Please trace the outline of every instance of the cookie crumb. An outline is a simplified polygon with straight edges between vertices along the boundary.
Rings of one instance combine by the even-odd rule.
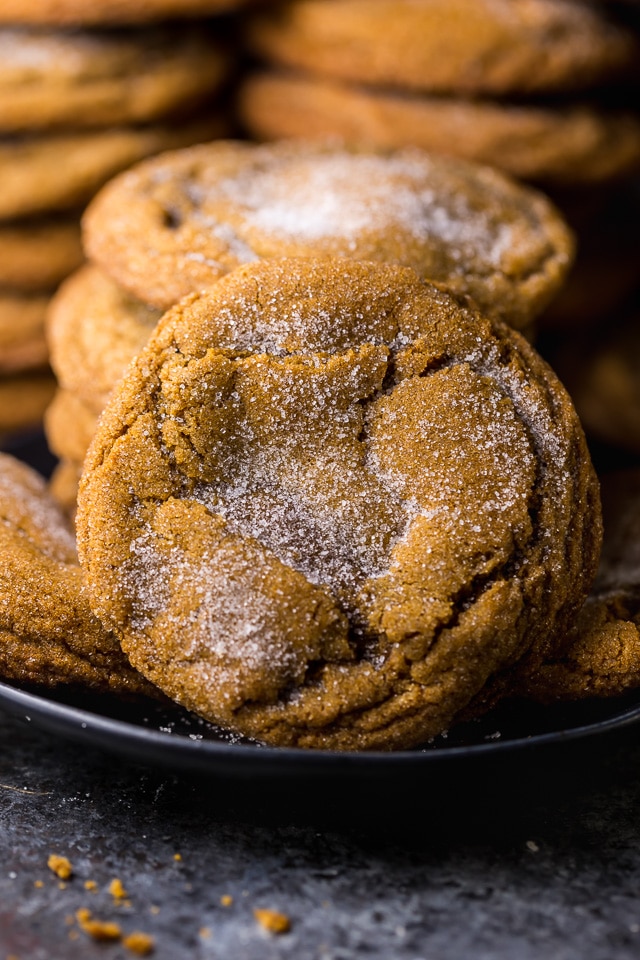
[[[153,952],[155,945],[154,938],[144,932],[138,931],[134,931],[123,939],[123,945],[132,952],[142,956],[146,956]]]
[[[44,885],[44,884],[42,880],[37,880],[35,881],[34,882],[34,887],[40,889],[38,888],[42,888]]]
[[[179,853],[175,853],[173,856],[174,861],[180,862],[181,860],[182,862],[182,855]]]
[[[121,939],[122,934],[120,926],[117,923],[94,920],[90,911],[86,908],[81,908],[76,913],[76,919],[81,929],[95,940],[102,941],[116,941]]]
[[[85,889],[91,892],[96,892],[98,888],[98,884],[93,880],[87,880],[84,884]]]
[[[57,875],[60,880],[67,880],[72,876],[73,870],[71,863],[66,857],[55,854],[51,854],[48,859],[47,866]]]
[[[113,898],[117,900],[125,900],[128,896],[128,894],[119,878],[114,878],[109,885],[108,889]]]
[[[212,934],[211,928],[206,927],[202,927],[199,931],[199,935],[201,939],[210,939]]]
[[[151,914],[156,915],[160,913],[160,907],[156,905],[151,905],[149,909]]]
[[[540,849],[537,843],[531,840],[526,841],[526,846],[529,851],[533,853],[537,853]]]
[[[221,896],[220,900],[220,904],[225,907],[231,906],[233,902],[233,896],[226,894]]]
[[[279,934],[288,932],[291,928],[291,923],[288,916],[280,912],[268,909],[260,909],[256,908],[253,912],[256,919],[264,929],[272,933]]]

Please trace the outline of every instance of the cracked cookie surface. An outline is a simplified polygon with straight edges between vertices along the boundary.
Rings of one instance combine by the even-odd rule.
[[[200,297],[189,297],[166,314],[111,399],[89,451],[79,497],[78,544],[94,611],[116,632],[133,664],[173,699],[222,726],[270,743],[335,749],[391,749],[412,746],[447,728],[470,703],[492,695],[523,656],[541,657],[584,599],[596,567],[600,538],[598,491],[581,428],[563,387],[526,341],[499,321],[483,318],[404,267],[344,260],[268,260],[241,268]]]
[[[560,288],[573,256],[572,234],[546,197],[489,168],[411,150],[383,152],[318,144],[285,142],[262,145],[225,141],[169,153],[141,164],[114,179],[92,201],[82,220],[86,254],[118,283],[141,300],[166,310],[187,293],[198,292],[241,264],[263,258],[336,256],[391,262],[413,267],[423,278],[446,284],[457,294],[471,296],[482,309],[493,312],[517,328],[526,328]]]

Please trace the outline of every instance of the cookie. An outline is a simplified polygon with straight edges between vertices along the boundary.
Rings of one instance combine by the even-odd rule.
[[[0,219],[9,219],[71,208],[84,203],[110,178],[123,169],[145,157],[163,150],[208,139],[220,133],[220,121],[214,120],[167,126],[125,127],[78,133],[68,133],[37,137],[6,138],[0,142],[0,176],[2,183],[0,194]]]
[[[44,428],[49,448],[58,457],[81,465],[95,431],[100,410],[93,409],[74,394],[59,387],[44,414]]]
[[[150,122],[181,110],[187,112],[200,105],[219,88],[226,72],[225,59],[211,33],[202,25],[189,27],[177,24],[170,27],[123,31],[53,31],[42,28],[0,27],[0,132],[13,132],[65,126],[74,128]]]
[[[0,377],[0,437],[4,434],[12,434],[41,425],[44,412],[51,401],[56,389],[56,381],[49,369],[26,371]]]
[[[82,574],[77,561],[74,538],[66,519],[48,494],[44,480],[28,466],[6,454],[0,454],[0,542],[3,560],[0,570],[0,674],[4,679],[49,687],[63,685],[124,694],[153,693],[153,688],[129,665],[113,635],[106,632],[90,610],[82,583]]]
[[[598,696],[617,696],[640,686],[640,469],[628,469],[602,476],[602,492],[604,535],[601,559],[593,589],[574,626],[554,651],[532,675],[525,677],[520,694],[544,703]]]
[[[51,475],[48,486],[48,492],[69,518],[75,517],[78,487],[83,465],[70,460],[60,459],[56,465]]]
[[[31,292],[52,291],[63,278],[79,267],[83,259],[80,235],[79,216],[45,217],[0,223],[0,289],[27,290]]]
[[[48,350],[45,338],[45,319],[50,297],[49,296],[10,294],[0,291],[0,374],[40,367],[47,363]]]
[[[373,148],[392,149],[413,146],[444,155],[495,166],[512,175],[546,185],[567,185],[603,183],[640,170],[640,120],[635,112],[604,109],[587,103],[570,106],[563,102],[543,105],[396,93],[301,76],[263,72],[247,77],[240,88],[238,109],[249,135],[266,140],[285,138],[324,139],[330,137],[368,144]]]
[[[52,299],[47,316],[47,334],[51,364],[61,386],[76,396],[98,414],[104,406],[115,384],[123,375],[131,359],[145,345],[162,312],[150,307],[128,295],[95,266],[87,264],[65,281]]]
[[[155,157],[115,178],[92,200],[82,220],[86,254],[121,285],[142,301],[165,309],[186,294],[203,289],[240,264],[257,259],[284,256],[341,256],[396,262],[413,267],[421,276],[447,284],[454,293],[471,296],[481,307],[507,319],[514,326],[525,328],[560,287],[572,256],[572,238],[560,216],[545,197],[515,183],[495,171],[410,150],[386,153],[303,143],[250,144],[242,142],[222,141]]]
[[[337,4],[319,0],[295,0],[268,8],[248,32],[253,48],[271,62],[357,83],[448,93],[503,95],[509,93],[525,94],[585,88],[632,66],[639,49],[633,33],[613,23],[598,6],[572,0],[375,0],[342,0]]]
[[[245,5],[248,0],[136,0],[135,4],[127,0],[92,0],[91,4],[83,0],[8,0],[0,0],[0,23],[8,24],[63,25],[111,25],[145,23],[175,19],[200,18],[228,11]]]
[[[314,748],[387,749],[410,747],[449,727],[463,710],[492,699],[528,650],[542,656],[580,607],[595,572],[600,538],[598,487],[577,417],[561,384],[525,340],[498,320],[485,319],[402,266],[348,260],[266,260],[239,268],[202,295],[188,298],[166,314],[111,398],[87,457],[78,500],[78,545],[94,612],[116,633],[133,664],[170,696],[210,720],[265,742]]]

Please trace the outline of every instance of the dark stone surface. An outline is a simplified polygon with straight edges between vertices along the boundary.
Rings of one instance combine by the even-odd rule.
[[[120,944],[96,943],[69,921],[77,909],[87,906],[99,920],[117,920],[125,933],[137,928],[154,936],[156,960],[222,960],[350,960],[363,957],[384,960],[489,960],[543,958],[554,960],[636,960],[640,952],[640,744],[636,727],[568,747],[550,765],[531,763],[531,778],[518,763],[488,784],[463,778],[457,795],[454,783],[383,783],[343,797],[337,783],[324,803],[316,785],[310,790],[186,778],[129,763],[92,749],[59,740],[20,719],[0,714],[0,959],[12,955],[23,960],[112,960],[134,956]],[[291,932],[278,936],[262,930],[252,914],[257,906],[285,911],[292,922]],[[63,887],[46,865],[51,852],[68,856],[75,874]],[[106,888],[116,876],[129,893],[129,904],[117,904]],[[89,879],[98,884],[96,893],[84,888]],[[226,894],[234,898],[230,907],[220,904]]]

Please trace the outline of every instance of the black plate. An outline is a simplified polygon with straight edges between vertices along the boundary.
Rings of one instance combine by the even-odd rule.
[[[237,779],[316,780],[384,779],[398,775],[413,778],[480,765],[485,771],[491,763],[505,759],[512,765],[516,754],[529,763],[534,751],[582,741],[628,727],[640,720],[640,691],[619,699],[542,708],[529,704],[509,703],[478,721],[458,726],[447,735],[416,749],[391,753],[322,751],[269,747],[230,736],[182,709],[161,706],[152,701],[129,703],[111,698],[74,694],[42,694],[0,682],[0,706],[41,729],[89,747],[97,747],[141,763],[180,772]]]

